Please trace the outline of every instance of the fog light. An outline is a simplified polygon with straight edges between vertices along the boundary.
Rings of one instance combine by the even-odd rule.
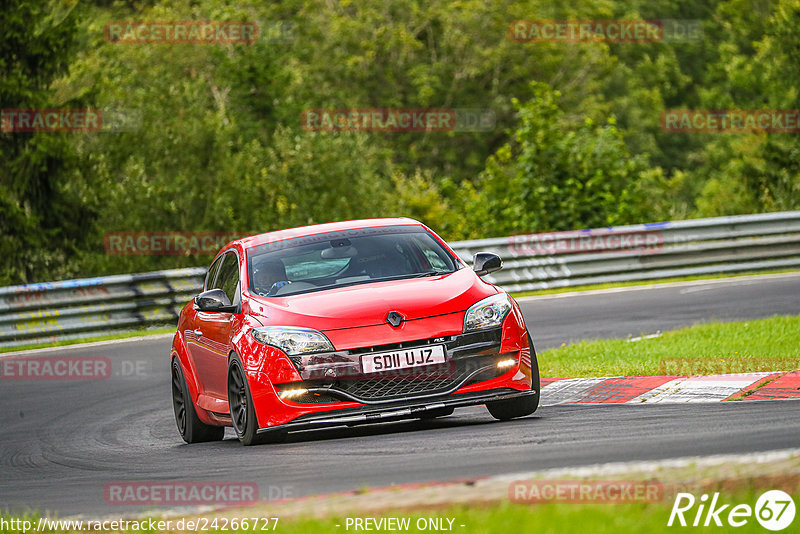
[[[516,365],[517,361],[516,359],[506,359],[508,360],[503,360],[497,363],[497,368],[501,369],[511,367],[515,365]]]
[[[282,399],[293,398],[304,394],[308,392],[307,389],[289,389],[281,391],[279,395]]]

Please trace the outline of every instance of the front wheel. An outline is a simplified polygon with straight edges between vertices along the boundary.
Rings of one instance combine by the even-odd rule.
[[[194,443],[223,440],[225,427],[208,425],[202,422],[198,417],[185,380],[180,364],[176,358],[172,364],[172,396],[174,412],[177,426],[180,434],[186,443]]]
[[[239,440],[246,446],[269,442],[282,441],[285,436],[285,433],[274,433],[266,435],[257,434],[258,424],[246,375],[238,355],[234,353],[230,358],[228,370],[228,401],[233,428]]]
[[[520,398],[496,401],[486,403],[487,408],[491,415],[496,419],[504,421],[533,414],[538,408],[540,397],[540,381],[538,363],[532,340],[528,334],[531,357],[531,389],[536,393]]]

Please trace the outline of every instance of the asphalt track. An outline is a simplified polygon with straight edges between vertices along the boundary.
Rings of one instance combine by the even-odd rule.
[[[105,484],[123,481],[236,481],[257,483],[262,498],[279,495],[298,496],[414,482],[456,479],[617,461],[650,460],[688,456],[774,450],[800,446],[796,401],[637,406],[544,406],[534,416],[505,423],[495,422],[482,407],[458,410],[454,416],[427,422],[414,421],[294,434],[287,443],[244,448],[229,433],[223,442],[186,446],[180,439],[174,424],[169,394],[168,338],[55,349],[41,354],[52,356],[106,356],[112,359],[114,374],[107,380],[73,382],[0,380],[0,472],[0,507],[17,513],[36,508],[42,513],[95,515],[134,514],[140,509],[107,505],[104,496]],[[615,291],[579,296],[524,299],[521,303],[539,350],[581,339],[635,335],[684,326],[703,321],[759,318],[779,314],[800,314],[800,275],[696,283],[662,288]]]

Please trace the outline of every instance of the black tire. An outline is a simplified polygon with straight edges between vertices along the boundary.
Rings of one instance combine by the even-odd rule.
[[[257,435],[258,424],[253,404],[252,397],[246,375],[238,355],[234,353],[229,359],[228,374],[228,397],[230,413],[234,430],[239,440],[246,446],[284,441],[286,432],[273,432],[266,434]]]
[[[496,419],[504,421],[533,414],[538,408],[540,397],[540,381],[537,357],[535,351],[532,340],[528,334],[529,343],[531,351],[531,388],[535,394],[520,398],[489,402],[486,403],[487,408],[491,415]]]
[[[446,407],[439,409],[431,410],[427,411],[418,417],[421,420],[430,420],[451,415],[454,413],[455,407]]]
[[[172,393],[173,405],[177,428],[181,436],[187,444],[222,440],[224,436],[224,427],[204,424],[198,417],[185,380],[180,364],[177,359],[173,359],[172,366]]]

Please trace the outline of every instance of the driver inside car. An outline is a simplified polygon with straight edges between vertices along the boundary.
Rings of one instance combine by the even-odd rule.
[[[260,296],[268,296],[275,295],[279,289],[291,283],[287,278],[285,268],[282,262],[278,261],[268,261],[260,264],[254,269],[253,276],[253,287],[256,293]]]

